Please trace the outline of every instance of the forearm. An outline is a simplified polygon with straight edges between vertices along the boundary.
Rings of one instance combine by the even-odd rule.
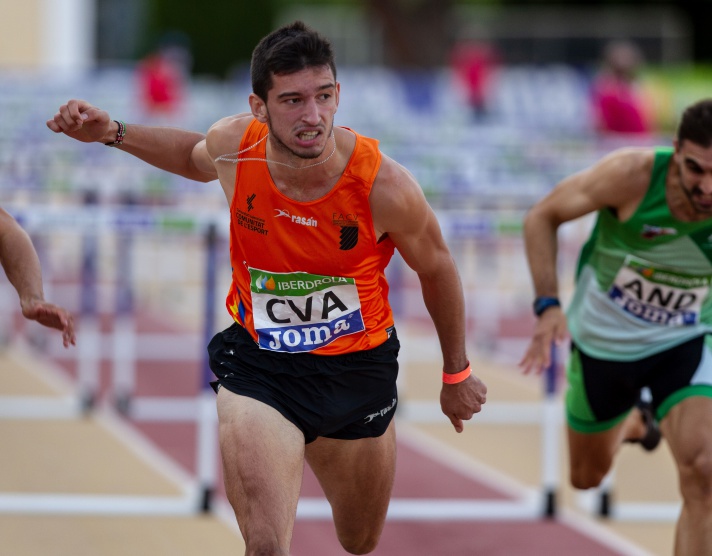
[[[524,237],[526,254],[534,290],[536,296],[543,296],[558,297],[557,255],[558,251],[557,231],[559,227],[534,209],[527,216],[524,223]]]
[[[123,141],[117,148],[130,154],[162,170],[198,181],[210,181],[217,178],[208,168],[198,168],[195,163],[193,154],[198,144],[205,139],[205,135],[197,132],[168,127],[145,126],[136,124],[127,124]],[[117,138],[118,125],[114,121],[101,142],[108,143],[112,142]]]
[[[457,372],[462,370],[468,365],[465,342],[465,306],[462,285],[454,261],[448,256],[448,262],[440,268],[438,272],[429,274],[419,274],[424,302],[433,322],[437,332],[443,356],[443,369],[447,372]]]

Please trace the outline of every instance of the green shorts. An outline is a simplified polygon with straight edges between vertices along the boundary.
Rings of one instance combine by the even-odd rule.
[[[653,410],[658,421],[662,420],[674,405],[689,397],[696,396],[712,397],[712,355],[709,336],[700,336],[668,350],[636,361],[615,361],[598,359],[588,356],[577,346],[573,344],[567,370],[568,388],[566,394],[566,408],[568,424],[573,430],[584,433],[593,433],[609,430],[624,419],[639,399],[643,388],[648,388],[652,397]]]

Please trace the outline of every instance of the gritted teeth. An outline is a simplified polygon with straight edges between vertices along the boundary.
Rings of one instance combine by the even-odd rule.
[[[316,131],[311,131],[307,132],[303,132],[299,134],[300,139],[305,140],[311,140],[315,138],[318,134],[318,132]]]

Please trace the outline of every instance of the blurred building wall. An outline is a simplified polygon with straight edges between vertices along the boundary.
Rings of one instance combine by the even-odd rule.
[[[41,0],[0,0],[0,66],[5,67],[17,68],[36,67],[41,57],[40,36],[41,21],[40,6]]]
[[[27,70],[55,70],[73,72],[83,71],[93,66],[95,60],[94,33],[96,16],[95,7],[95,0],[0,0],[0,69]]]

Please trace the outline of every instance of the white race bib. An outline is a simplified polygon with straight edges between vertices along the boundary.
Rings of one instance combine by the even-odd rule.
[[[625,312],[649,323],[670,326],[684,326],[697,324],[703,302],[707,297],[711,280],[711,276],[704,276],[684,274],[675,269],[669,269],[629,255],[616,276],[612,285],[608,292],[609,297]]]
[[[303,272],[277,273],[249,268],[254,322],[260,348],[280,352],[308,352],[324,346],[344,336],[365,330],[357,287],[353,278],[337,277],[316,275]]]

